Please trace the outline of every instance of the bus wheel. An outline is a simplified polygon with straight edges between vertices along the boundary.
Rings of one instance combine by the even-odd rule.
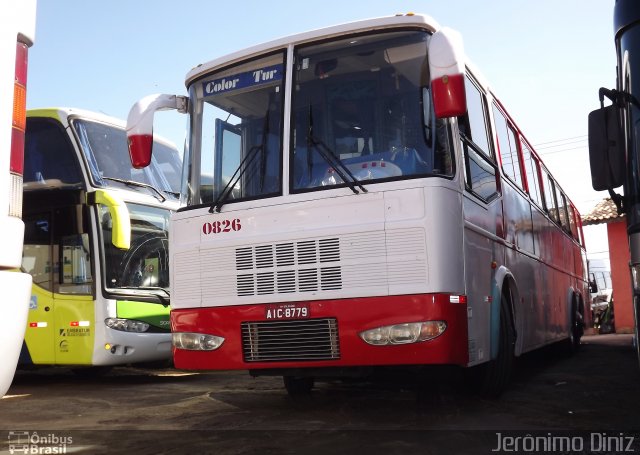
[[[498,398],[506,389],[510,381],[513,368],[514,360],[515,333],[511,320],[509,308],[509,301],[503,293],[501,300],[500,313],[499,344],[497,357],[484,365],[477,367],[480,368],[477,387],[480,395],[489,398]]]
[[[633,297],[634,315],[635,324],[634,337],[634,344],[639,363],[640,363],[640,297],[637,295]]]
[[[571,315],[569,337],[564,342],[564,353],[568,356],[575,354],[579,349],[581,341],[581,338],[584,332],[584,319],[582,311],[577,299],[575,297],[571,307]]]
[[[295,397],[309,395],[314,385],[314,379],[311,377],[303,377],[287,376],[283,376],[284,386],[290,396]]]

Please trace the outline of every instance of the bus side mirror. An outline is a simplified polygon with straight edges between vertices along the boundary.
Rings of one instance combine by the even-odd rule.
[[[156,111],[173,109],[183,113],[187,113],[187,98],[182,96],[162,94],[158,94],[148,96],[135,103],[130,110],[127,120],[126,130],[130,157],[132,165],[135,169],[140,169],[148,166],[151,162],[153,139],[153,119]]]
[[[592,183],[592,187],[597,191],[609,190],[619,187],[624,183],[625,171],[625,155],[619,109],[615,104],[591,112],[588,117],[588,133],[589,153]]]
[[[92,205],[101,204],[107,207],[112,219],[112,243],[116,248],[126,250],[130,249],[131,237],[131,225],[129,213],[126,203],[114,194],[103,190],[97,190],[94,192],[87,193],[87,204]]]
[[[435,115],[439,118],[446,118],[464,115],[467,109],[465,87],[465,60],[462,39],[459,33],[451,29],[443,28],[432,35],[429,41],[428,51],[431,89]]]

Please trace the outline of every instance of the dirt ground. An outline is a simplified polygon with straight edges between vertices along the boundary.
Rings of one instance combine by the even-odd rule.
[[[0,402],[0,453],[119,453],[154,454],[209,453],[213,454],[382,453],[563,453],[557,449],[570,448],[564,453],[627,453],[629,448],[640,454],[640,373],[630,335],[600,335],[584,337],[581,352],[565,360],[553,349],[545,349],[519,358],[511,388],[498,400],[483,399],[468,392],[455,374],[437,378],[409,375],[364,382],[335,381],[318,384],[309,398],[293,399],[286,394],[280,377],[251,377],[245,372],[224,372],[190,373],[171,369],[117,368],[101,378],[82,378],[65,368],[50,368],[18,372],[9,393]]]

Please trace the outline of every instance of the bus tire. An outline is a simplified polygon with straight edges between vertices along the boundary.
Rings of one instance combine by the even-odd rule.
[[[499,341],[498,353],[496,358],[481,366],[481,373],[479,378],[479,392],[481,396],[494,399],[499,397],[506,389],[510,381],[514,365],[515,333],[511,318],[511,314],[508,297],[503,293],[501,299]]]
[[[584,310],[579,303],[578,298],[574,296],[571,307],[569,337],[563,341],[563,346],[565,355],[570,356],[574,355],[579,350],[581,342],[581,338],[584,333],[584,319],[583,312]]]
[[[634,340],[633,340],[639,364],[640,364],[640,303],[640,297],[634,294],[633,299],[633,305],[635,326],[634,333]]]
[[[314,378],[309,377],[283,376],[284,385],[287,392],[290,396],[294,397],[305,396],[310,394],[312,389],[314,386]]]

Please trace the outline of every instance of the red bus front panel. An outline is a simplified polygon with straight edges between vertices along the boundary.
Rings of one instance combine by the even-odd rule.
[[[193,351],[174,348],[174,360],[176,368],[192,370],[231,370],[320,367],[444,364],[466,365],[468,361],[467,305],[446,294],[432,294],[331,300],[291,303],[284,305],[249,305],[173,310],[171,314],[172,331],[210,334],[225,338],[221,347],[212,351]],[[358,334],[363,331],[383,326],[424,321],[446,321],[447,327],[443,334],[432,340],[408,344],[377,346],[367,344]]]

